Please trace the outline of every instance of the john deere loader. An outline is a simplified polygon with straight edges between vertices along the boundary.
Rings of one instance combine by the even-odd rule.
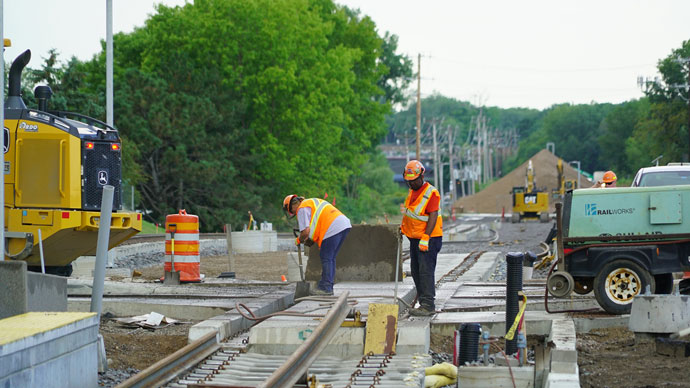
[[[32,270],[40,269],[40,260],[38,234],[40,228],[46,272],[70,276],[71,262],[83,255],[95,255],[103,187],[109,185],[114,187],[114,200],[110,233],[109,248],[114,247],[142,230],[141,213],[121,212],[122,144],[117,130],[100,121],[80,114],[47,110],[47,104],[53,93],[48,86],[36,86],[34,93],[39,105],[38,109],[27,108],[21,96],[21,73],[32,55],[28,49],[16,58],[10,67],[8,97],[4,105],[5,173],[5,260],[25,260]]]

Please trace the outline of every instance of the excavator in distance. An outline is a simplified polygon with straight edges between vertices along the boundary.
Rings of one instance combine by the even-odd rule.
[[[536,178],[532,162],[530,159],[526,171],[524,187],[519,186],[513,187],[511,193],[513,206],[511,220],[512,223],[518,223],[524,219],[537,219],[542,222],[549,222],[549,197],[548,193],[536,188]]]
[[[21,73],[32,57],[29,49],[15,59],[10,68],[7,99],[4,105],[4,152],[5,260],[25,260],[30,270],[41,271],[41,261],[38,237],[40,232],[46,273],[70,276],[71,262],[83,255],[95,255],[96,249],[103,187],[109,185],[114,187],[113,211],[110,228],[109,250],[142,230],[141,212],[122,212],[121,178],[122,170],[122,142],[116,129],[96,119],[75,113],[48,110],[47,105],[52,93],[49,86],[37,86],[34,91],[38,104],[38,109],[27,108],[21,96]]]

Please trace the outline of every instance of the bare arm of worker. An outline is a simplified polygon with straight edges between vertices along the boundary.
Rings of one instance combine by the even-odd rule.
[[[307,239],[309,235],[310,231],[310,227],[306,227],[305,229],[300,232],[299,238],[302,243],[304,243]]]
[[[438,211],[434,211],[428,214],[429,220],[426,227],[425,234],[430,235],[434,229],[438,216]]]

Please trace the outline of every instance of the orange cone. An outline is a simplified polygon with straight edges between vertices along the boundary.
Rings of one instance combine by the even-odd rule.
[[[281,281],[286,282],[287,280],[285,275],[281,275]]]

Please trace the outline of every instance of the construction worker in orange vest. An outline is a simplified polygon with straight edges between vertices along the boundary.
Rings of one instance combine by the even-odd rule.
[[[333,289],[335,273],[336,256],[351,228],[350,220],[331,204],[324,200],[316,198],[305,199],[294,194],[286,196],[283,202],[283,210],[289,218],[297,216],[300,233],[295,242],[298,247],[302,243],[309,246],[316,242],[320,249],[320,256],[322,267],[322,275],[316,289],[311,291],[311,295],[333,295]]]
[[[404,205],[404,212],[400,231],[408,238],[410,245],[411,272],[417,292],[420,307],[410,309],[410,315],[427,316],[435,314],[435,282],[434,275],[438,253],[442,247],[442,219],[440,213],[440,195],[437,189],[424,180],[425,169],[421,162],[414,159],[407,163],[403,172],[403,177],[410,189]]]
[[[616,187],[617,177],[613,171],[606,171],[603,176],[601,181],[596,182],[592,187],[593,188],[612,188]]]

